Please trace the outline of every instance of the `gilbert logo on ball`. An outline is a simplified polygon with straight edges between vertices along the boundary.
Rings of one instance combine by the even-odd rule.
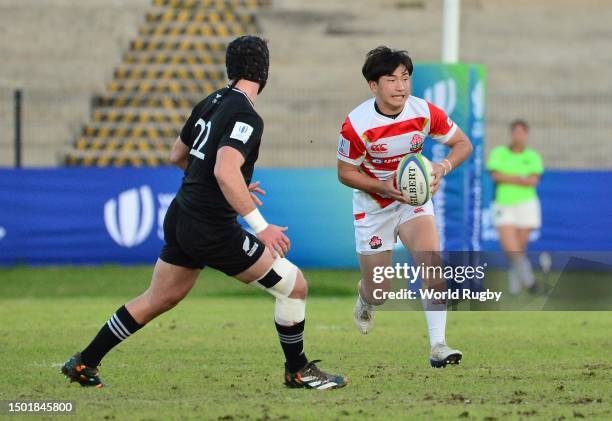
[[[430,189],[432,166],[428,159],[420,154],[407,154],[399,163],[396,173],[396,185],[411,206],[421,206],[431,199],[431,189]]]

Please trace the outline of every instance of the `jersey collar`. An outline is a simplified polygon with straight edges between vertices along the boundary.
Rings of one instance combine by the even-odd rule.
[[[254,104],[251,99],[250,99],[246,93],[235,87],[233,87],[232,90],[241,93],[245,97],[253,108],[255,108]]]
[[[409,96],[401,112],[394,118],[388,117],[378,112],[375,105],[376,104],[376,100],[374,97],[372,100],[372,104],[370,108],[373,115],[378,118],[384,121],[395,122],[395,121],[399,121],[401,116],[403,115],[408,107],[407,108]]]

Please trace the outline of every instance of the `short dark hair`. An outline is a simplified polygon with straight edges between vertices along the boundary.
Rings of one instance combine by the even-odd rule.
[[[378,81],[380,77],[387,75],[391,75],[396,68],[403,64],[407,69],[410,76],[413,72],[413,64],[411,59],[406,50],[395,50],[385,46],[380,46],[367,53],[366,60],[362,68],[362,74],[368,82],[373,81]]]
[[[512,131],[517,127],[524,127],[522,128],[526,131],[529,131],[529,125],[526,120],[520,119],[516,119],[511,122],[509,127],[510,129],[510,131]]]

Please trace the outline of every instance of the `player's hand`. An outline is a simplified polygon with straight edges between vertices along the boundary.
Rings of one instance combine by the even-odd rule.
[[[290,240],[284,233],[289,227],[280,227],[275,225],[269,224],[267,228],[257,234],[257,236],[271,252],[274,259],[278,256],[283,257],[287,254],[290,249]]]
[[[386,180],[382,182],[381,187],[378,193],[385,196],[390,197],[394,199],[403,203],[408,203],[408,201],[397,188],[395,184],[395,172],[394,174]]]
[[[264,190],[258,186],[260,186],[260,181],[255,181],[257,182],[251,183],[248,187],[248,189],[251,195],[251,197],[253,201],[256,206],[262,206],[263,204],[259,197],[254,193],[256,193],[262,195],[262,196],[266,194],[265,190]]]
[[[430,185],[431,193],[432,191],[432,196],[436,194],[440,186],[441,181],[447,171],[447,169],[442,164],[431,162],[432,168],[432,173],[433,179]]]

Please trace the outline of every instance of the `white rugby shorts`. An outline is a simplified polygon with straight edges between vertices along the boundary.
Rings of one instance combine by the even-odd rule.
[[[434,208],[431,200],[422,206],[416,207],[398,202],[393,203],[384,208],[375,209],[369,212],[365,211],[354,206],[354,220],[356,249],[357,253],[365,255],[375,254],[380,252],[392,250],[397,240],[400,225],[406,222],[421,216],[430,215],[434,216]]]
[[[506,225],[515,226],[521,228],[527,228],[536,229],[541,227],[541,210],[538,198],[521,203],[510,205],[500,205],[496,203],[494,205],[494,222],[496,227]]]

